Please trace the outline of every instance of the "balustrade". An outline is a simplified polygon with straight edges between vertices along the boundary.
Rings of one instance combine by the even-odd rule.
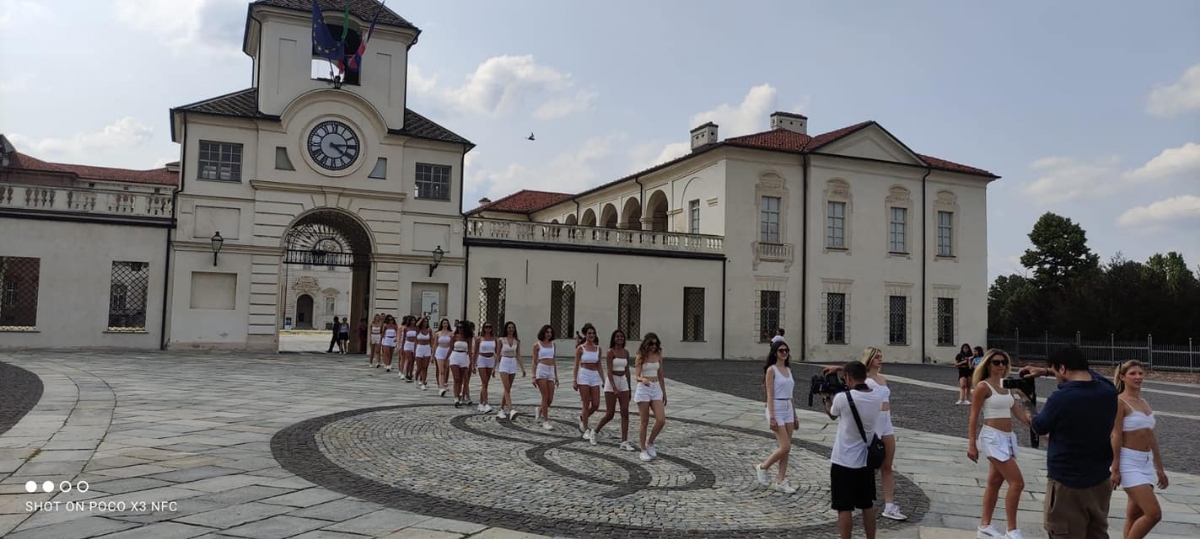
[[[118,191],[98,189],[89,190],[65,187],[53,187],[17,184],[2,184],[0,188],[0,209],[13,208],[70,213],[94,214],[159,218],[170,219],[172,212],[172,197],[167,195],[135,191]]]
[[[616,229],[546,223],[474,218],[468,218],[467,237],[472,238],[518,242],[564,244],[613,247],[617,248],[665,251],[680,251],[719,254],[724,252],[723,237],[719,236],[642,230]]]

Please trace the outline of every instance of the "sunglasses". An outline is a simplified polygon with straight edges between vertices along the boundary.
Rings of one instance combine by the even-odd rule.
[[[781,348],[776,351],[779,353],[790,353],[790,350],[786,348]]]
[[[1010,363],[1006,360],[992,360],[991,359],[990,364],[994,366],[1006,366]]]

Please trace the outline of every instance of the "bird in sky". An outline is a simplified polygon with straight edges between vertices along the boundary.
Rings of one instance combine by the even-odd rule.
[[[531,132],[527,138],[527,140],[533,141],[536,140],[534,135],[535,134]]]

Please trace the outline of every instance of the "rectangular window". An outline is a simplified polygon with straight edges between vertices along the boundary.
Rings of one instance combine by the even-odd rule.
[[[846,294],[842,293],[826,293],[826,331],[827,335],[826,342],[832,344],[846,344],[846,339],[845,334]]]
[[[943,211],[938,211],[937,240],[938,256],[948,257],[953,256],[952,239],[953,229],[953,212]]]
[[[889,251],[893,253],[907,253],[906,242],[906,208],[900,208],[892,207],[890,211],[889,246]]]
[[[846,203],[842,202],[829,202],[827,209],[827,216],[826,247],[844,249],[845,247],[845,229]]]
[[[699,342],[704,340],[705,289],[697,287],[684,287],[683,314],[683,341]]]
[[[442,165],[423,164],[417,163],[416,168],[416,186],[418,199],[450,200],[450,177],[451,167]]]
[[[574,338],[575,329],[574,324],[576,285],[574,281],[552,281],[550,313],[550,324],[554,330],[556,339],[570,339]]]
[[[336,309],[336,299],[333,297],[326,297],[326,314],[333,314]]]
[[[689,232],[693,234],[700,234],[700,200],[693,200],[689,202]]]
[[[634,341],[641,339],[640,328],[641,304],[641,285],[633,284],[619,284],[618,299],[617,328],[624,332],[627,340]]]
[[[907,304],[908,298],[905,296],[889,296],[889,344],[898,345],[903,345],[907,344]]]
[[[954,298],[938,298],[937,307],[937,344],[953,346],[955,342],[954,329]]]
[[[201,140],[199,144],[199,179],[236,182],[241,182],[242,156],[242,144],[237,144],[207,141]]]
[[[760,203],[760,242],[777,244],[781,243],[780,236],[780,205],[781,199],[778,197],[762,196]]]
[[[110,307],[108,315],[108,330],[113,331],[145,331],[147,300],[149,281],[149,264],[144,262],[114,261],[111,268]]]
[[[776,334],[776,330],[780,327],[780,291],[760,291],[760,342],[768,342]]]
[[[505,322],[506,286],[506,279],[498,278],[482,277],[480,281],[479,298],[479,319],[480,327],[486,323],[492,323],[496,335],[501,335]]]
[[[40,259],[25,257],[0,257],[0,329],[28,329],[35,328],[37,323],[37,312],[40,276]]]

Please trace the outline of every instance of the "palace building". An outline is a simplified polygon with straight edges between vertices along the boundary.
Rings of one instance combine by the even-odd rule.
[[[473,143],[407,107],[407,54],[421,31],[375,0],[351,1],[347,47],[356,50],[377,12],[379,16],[359,69],[336,81],[314,74],[312,3],[307,0],[258,0],[249,7],[242,50],[253,59],[253,86],[170,110],[171,131],[181,159],[161,169],[140,171],[43,162],[0,140],[0,348],[77,347],[277,350],[282,328],[325,328],[335,315],[357,321],[377,312],[517,323],[527,341],[546,323],[565,341],[589,321],[603,336],[620,327],[634,340],[655,331],[671,358],[762,358],[776,328],[784,328],[795,355],[814,361],[855,359],[864,346],[880,346],[892,362],[952,359],[959,343],[985,340],[987,272],[986,189],[996,174],[915,152],[880,125],[869,121],[809,136],[807,116],[778,112],[765,119],[761,133],[722,139],[711,122],[690,131],[691,153],[580,193],[521,191],[463,212],[463,160]],[[339,36],[343,22],[340,2],[323,2],[328,28]]]

